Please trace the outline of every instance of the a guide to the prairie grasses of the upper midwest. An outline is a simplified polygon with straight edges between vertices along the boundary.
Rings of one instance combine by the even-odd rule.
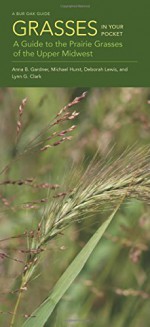
[[[1,7],[0,22],[0,186],[0,327],[149,327],[150,315],[150,267],[149,263],[150,249],[150,83],[150,21],[149,17],[150,5],[148,0],[139,1],[77,0],[59,0],[42,2],[15,0],[11,2],[5,1]]]

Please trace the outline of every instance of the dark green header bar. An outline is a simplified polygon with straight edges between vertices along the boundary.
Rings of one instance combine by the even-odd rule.
[[[13,87],[17,86],[55,86],[73,87],[80,86],[141,86],[145,87],[150,85],[150,79],[149,75],[150,67],[150,44],[149,40],[150,30],[150,21],[149,16],[150,8],[150,4],[148,0],[138,1],[127,1],[123,3],[119,0],[110,1],[106,0],[73,1],[69,0],[55,0],[54,3],[38,3],[35,1],[26,1],[22,3],[18,1],[10,2],[8,7],[6,2],[1,10],[0,29],[0,40],[1,44],[0,61],[1,68],[0,83],[2,87],[9,86]]]

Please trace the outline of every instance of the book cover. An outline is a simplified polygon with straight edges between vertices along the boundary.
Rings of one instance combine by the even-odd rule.
[[[82,327],[88,326],[101,327],[149,327],[149,307],[150,291],[149,280],[150,222],[149,218],[150,188],[150,88],[149,76],[150,68],[150,46],[149,41],[150,25],[149,14],[150,6],[147,0],[138,3],[134,0],[122,3],[117,0],[112,2],[95,0],[65,1],[56,0],[55,2],[21,2],[4,3],[0,15],[0,40],[1,44],[0,61],[0,159],[0,246],[0,326],[9,327]]]

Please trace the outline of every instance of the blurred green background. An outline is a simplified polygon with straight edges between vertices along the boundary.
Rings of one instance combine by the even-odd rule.
[[[99,158],[105,159],[109,150],[113,147],[113,154],[115,158],[131,145],[141,146],[149,144],[150,138],[150,90],[146,88],[94,88],[90,89],[72,88],[2,88],[0,92],[0,183],[8,179],[14,180],[32,178],[38,183],[56,183],[61,185],[60,191],[69,189],[70,185],[67,176],[73,166],[77,170],[85,169],[99,148]],[[103,327],[148,327],[150,316],[149,306],[150,302],[150,267],[149,263],[150,251],[150,233],[149,206],[139,201],[134,200],[123,205],[107,232],[80,274],[63,298],[45,327],[82,327],[86,326]],[[48,294],[64,270],[84,245],[99,225],[103,216],[103,212],[81,223],[72,224],[62,235],[52,240],[44,254],[35,278],[29,284],[20,307],[17,327],[21,326],[24,314],[30,314]],[[48,204],[38,200],[47,198],[49,191],[44,189],[33,188],[27,185],[0,185],[0,239],[8,238],[34,229],[38,224],[44,211],[48,209]],[[11,238],[0,243],[1,247],[0,254],[0,284],[1,288],[0,297],[1,307],[0,326],[9,326],[9,322],[16,298],[16,293],[12,294],[10,292],[18,287],[17,276],[22,272],[23,264],[12,259],[16,258],[23,261],[24,256],[21,250],[26,248],[26,238]],[[25,147],[52,119],[58,112],[63,107],[77,96],[80,96],[83,91],[88,91],[85,99],[70,110],[80,112],[79,116],[73,121],[68,121],[60,130],[64,129],[76,124],[78,128],[72,132],[73,139],[69,142],[65,142],[44,152],[32,151],[16,160],[17,157]],[[21,136],[16,148],[16,130],[18,111],[21,100],[27,97],[27,101],[22,118]],[[12,161],[8,169],[4,168]],[[30,206],[25,208],[26,203]],[[56,130],[54,126],[52,133]]]

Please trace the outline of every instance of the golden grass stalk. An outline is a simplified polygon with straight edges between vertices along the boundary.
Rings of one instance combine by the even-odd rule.
[[[53,199],[49,205],[48,213],[43,217],[37,229],[33,234],[31,240],[29,237],[29,248],[30,254],[27,259],[27,264],[25,268],[24,280],[26,285],[28,282],[37,264],[37,260],[40,253],[49,241],[58,235],[62,233],[67,226],[86,217],[86,219],[97,212],[101,212],[106,208],[116,205],[125,195],[127,199],[135,198],[150,203],[150,147],[145,147],[142,149],[131,149],[126,151],[116,160],[109,160],[109,162],[103,165],[98,162],[90,165],[82,177],[78,182],[77,186],[59,201],[58,199]]]
[[[98,161],[97,163],[92,162],[85,172],[79,180],[75,188],[64,196],[61,200],[53,198],[49,206],[48,212],[42,219],[37,229],[29,234],[28,239],[28,243],[27,258],[23,273],[21,286],[13,315],[11,326],[13,326],[21,297],[22,292],[27,289],[27,285],[33,274],[38,264],[38,261],[41,254],[50,240],[62,233],[67,226],[86,217],[87,220],[89,216],[102,211],[107,207],[113,207],[119,203],[123,198],[131,199],[133,198],[145,201],[150,204],[150,148],[148,147],[138,149],[132,148],[124,152],[117,160],[107,159],[107,163],[103,164]]]

